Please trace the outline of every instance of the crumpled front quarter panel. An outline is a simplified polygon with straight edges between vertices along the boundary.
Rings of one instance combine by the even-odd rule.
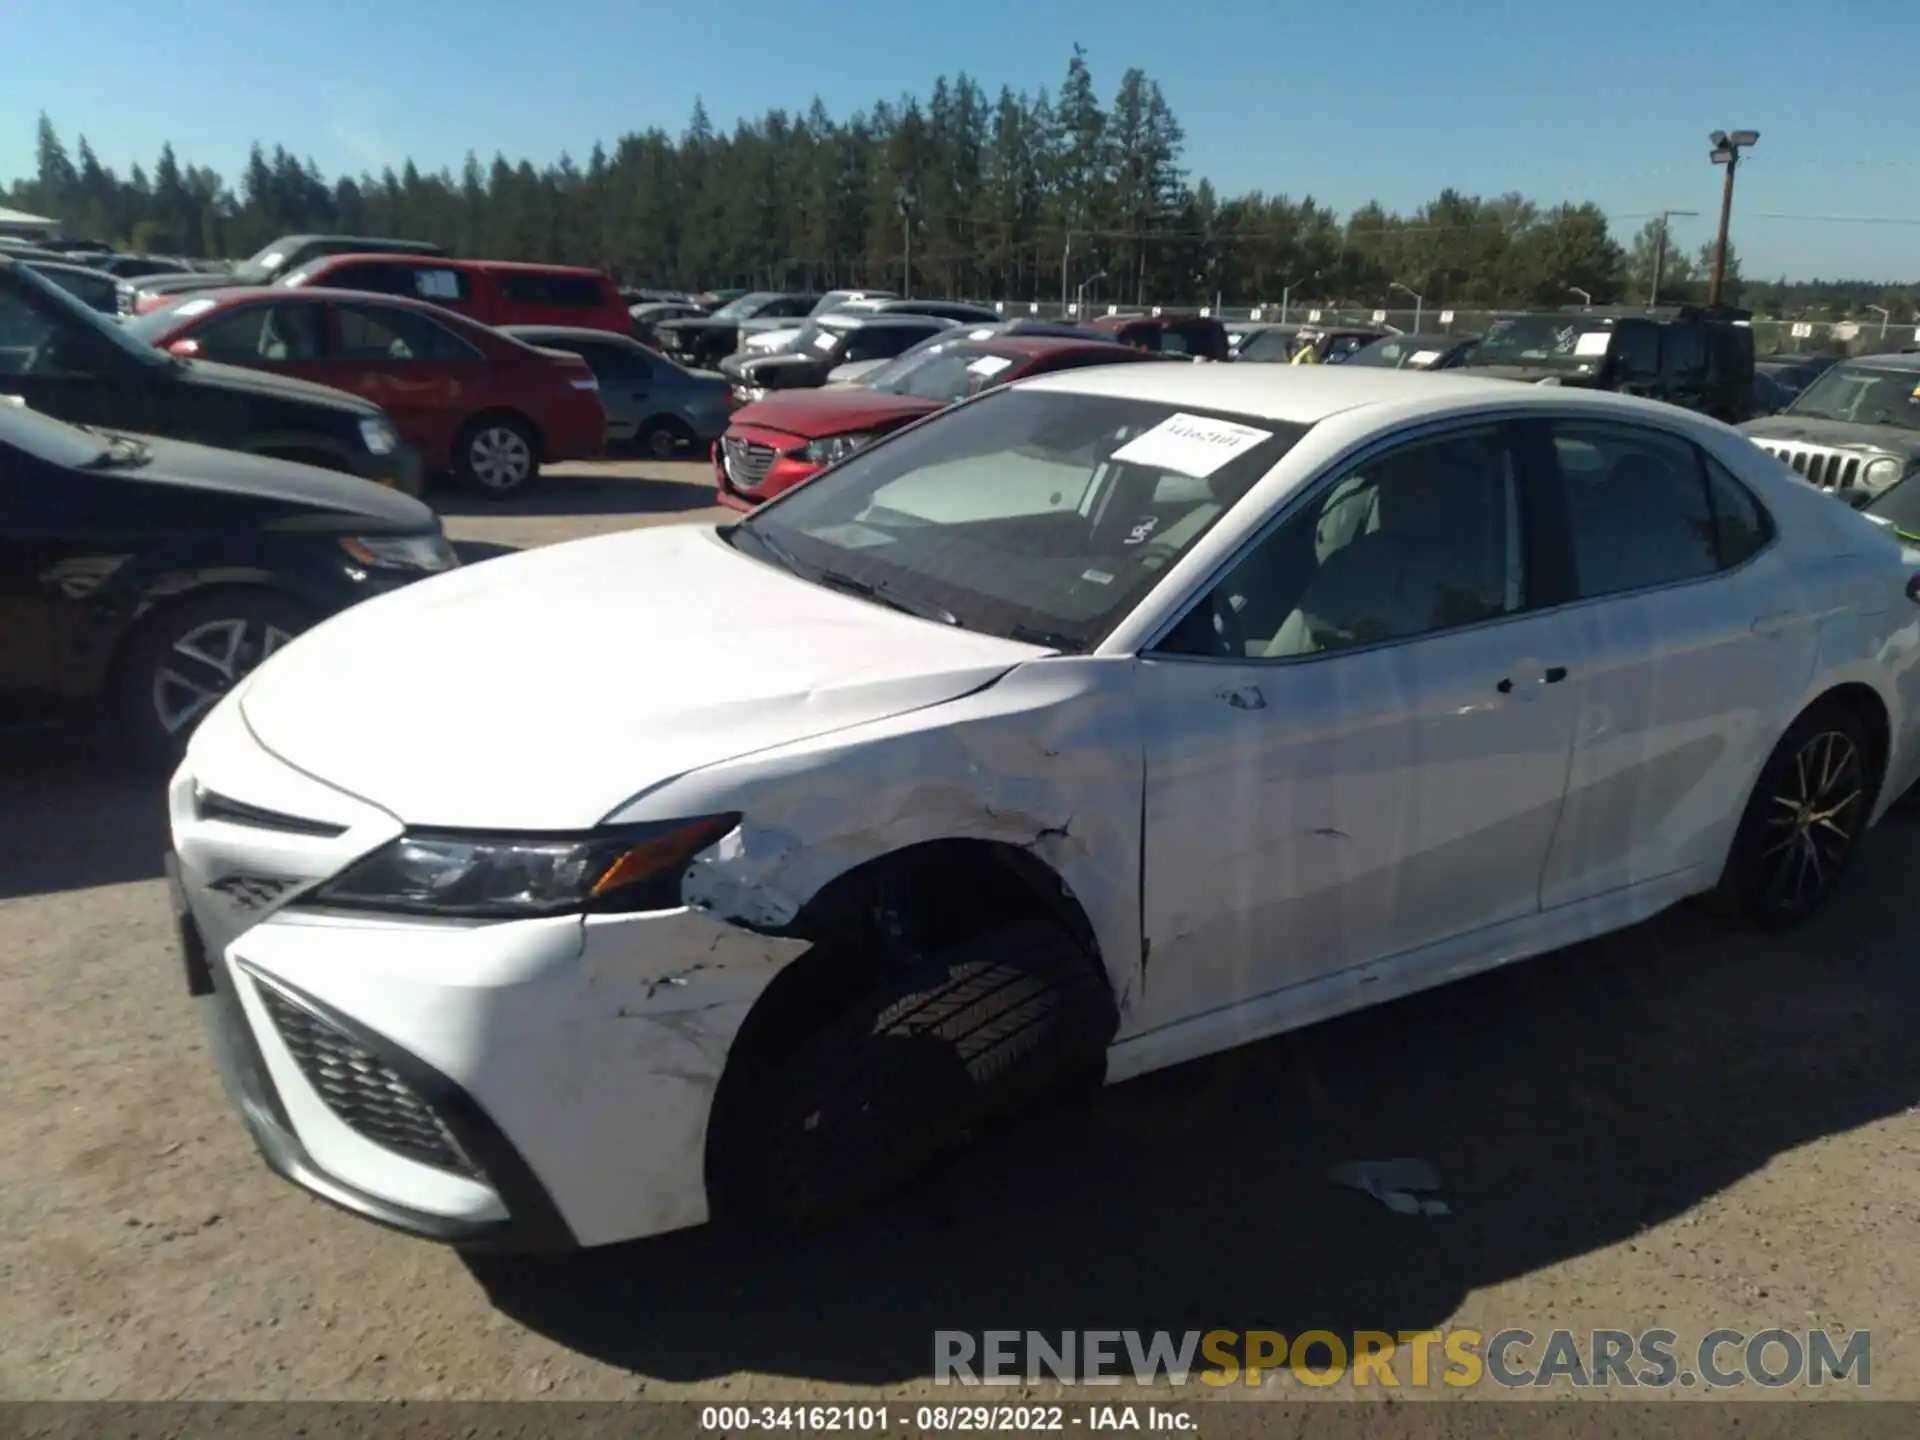
[[[1130,658],[1054,657],[1019,666],[1001,681],[962,699],[697,771],[644,793],[608,818],[614,822],[736,811],[745,816],[739,830],[695,859],[683,884],[686,902],[753,930],[781,930],[828,883],[863,864],[922,842],[968,837],[1025,848],[1052,867],[1086,911],[1121,1008],[1123,1028],[1142,981],[1139,920],[1142,763]]]

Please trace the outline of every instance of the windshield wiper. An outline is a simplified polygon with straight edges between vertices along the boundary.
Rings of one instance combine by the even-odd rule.
[[[883,586],[828,569],[820,569],[814,573],[818,582],[831,588],[866,599],[918,618],[930,619],[949,626],[959,626],[958,618],[943,607],[927,602],[917,602],[905,600]]]
[[[1076,654],[1085,648],[1083,642],[1062,632],[1043,629],[1023,624],[1016,624],[1007,630],[1005,637],[1016,642],[1042,646]]]
[[[805,569],[799,561],[777,542],[741,521],[725,528],[728,535],[748,537],[778,563],[792,573],[804,577]]]

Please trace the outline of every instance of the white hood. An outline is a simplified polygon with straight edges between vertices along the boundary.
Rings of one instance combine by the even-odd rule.
[[[735,551],[709,527],[673,524],[547,547],[475,565],[359,605],[303,636],[259,671],[238,698],[257,740],[288,763],[420,826],[568,831],[592,826],[637,792],[680,774],[746,753],[959,698],[1045,650],[916,619],[809,583]]]

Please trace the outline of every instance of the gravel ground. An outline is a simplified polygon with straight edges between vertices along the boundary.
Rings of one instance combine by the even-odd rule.
[[[1920,883],[1920,825],[1896,818],[1875,837],[1840,904],[1788,938],[1736,934],[1687,908],[1608,940],[1110,1090],[1089,1109],[1001,1134],[861,1231],[790,1249],[757,1247],[699,1230],[561,1262],[473,1261],[347,1217],[269,1175],[228,1109],[180,975],[159,868],[165,829],[157,793],[69,742],[12,742],[0,765],[0,1126],[0,1395],[10,1398],[573,1399],[928,1394],[934,1329],[1331,1329],[1671,1328],[1691,1343],[1717,1327],[1871,1329],[1874,1396],[1918,1398],[1920,1129],[1920,995],[1905,899]],[[506,506],[447,506],[449,528],[472,556],[642,523],[708,518],[701,465],[572,466],[548,493]],[[1325,1179],[1337,1161],[1422,1156],[1443,1176],[1450,1216],[1407,1218]],[[1323,1394],[1282,1376],[1264,1393]]]

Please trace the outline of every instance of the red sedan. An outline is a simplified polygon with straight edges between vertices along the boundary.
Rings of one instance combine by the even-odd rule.
[[[718,503],[745,512],[788,489],[873,440],[986,389],[1039,374],[1094,365],[1151,361],[1161,357],[1113,342],[1059,337],[1011,335],[937,340],[900,357],[855,384],[776,392],[737,411],[713,452]]]
[[[594,373],[579,356],[538,349],[428,303],[371,294],[303,287],[201,291],[162,311],[126,321],[125,329],[161,349],[192,358],[267,370],[357,394],[383,407],[406,442],[420,451],[427,474],[450,472],[484,493],[498,497],[520,490],[537,477],[541,463],[597,457],[604,447],[607,423]]]

